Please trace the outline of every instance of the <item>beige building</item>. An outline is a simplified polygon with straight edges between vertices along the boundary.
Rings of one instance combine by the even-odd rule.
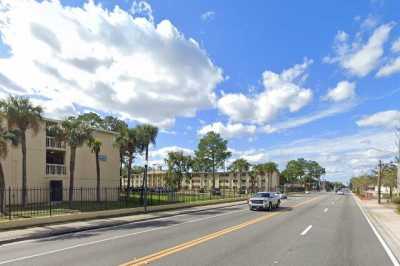
[[[27,188],[59,188],[67,189],[69,186],[69,175],[70,149],[65,143],[58,141],[53,137],[48,135],[46,128],[51,124],[57,123],[57,121],[45,119],[41,123],[38,131],[35,135],[30,129],[27,133]],[[101,130],[95,130],[93,134],[95,138],[101,141],[102,145],[100,155],[101,187],[118,187],[120,178],[119,175],[119,149],[113,146],[113,142],[115,133]],[[96,171],[95,156],[91,151],[87,145],[77,148],[75,170],[75,187],[96,188]],[[8,155],[2,162],[5,176],[5,186],[13,188],[21,188],[22,182],[22,157],[21,146],[14,147],[9,144]]]
[[[279,176],[275,171],[270,178],[270,184],[268,181],[268,175],[257,175],[254,179],[247,173],[242,173],[241,177],[239,173],[229,172],[219,172],[215,174],[216,188],[231,190],[239,190],[250,191],[254,188],[254,191],[276,191],[279,185]],[[182,189],[193,190],[208,189],[212,188],[212,173],[193,173],[191,179],[192,180],[183,180],[181,185]],[[149,169],[147,185],[149,188],[166,187],[166,182],[167,172],[158,170],[156,171]],[[133,187],[141,187],[143,174],[137,174],[132,177]],[[127,184],[126,179],[124,179],[124,183]]]

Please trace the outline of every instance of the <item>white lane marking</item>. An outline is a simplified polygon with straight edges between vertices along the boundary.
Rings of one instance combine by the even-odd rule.
[[[324,210],[325,214],[328,210],[328,208],[325,208]]]
[[[355,201],[362,213],[364,217],[368,223],[374,233],[383,247],[386,253],[390,259],[394,266],[400,266],[400,265],[397,259],[394,255],[393,253],[384,240],[380,235],[370,220],[366,212],[357,200],[357,199],[354,198]],[[355,197],[354,194],[351,196]]]
[[[150,232],[154,231],[167,229],[181,225],[191,223],[198,222],[218,217],[235,213],[240,212],[248,211],[246,207],[246,209],[238,210],[226,213],[219,214],[212,216],[206,217],[190,220],[177,224],[161,227],[154,228],[142,231],[129,233],[130,234],[121,235],[102,239],[78,244],[63,248],[48,251],[35,254],[8,260],[0,261],[0,265],[29,259],[48,255],[60,252],[77,248],[96,244],[108,241],[119,239]]]
[[[309,225],[300,235],[304,236],[305,235],[307,234],[310,229],[311,231],[312,225]]]

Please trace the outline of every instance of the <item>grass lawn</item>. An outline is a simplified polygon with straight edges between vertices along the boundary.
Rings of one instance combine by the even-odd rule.
[[[122,194],[118,200],[112,201],[104,201],[100,202],[92,201],[74,201],[70,207],[68,202],[52,202],[51,205],[47,202],[31,204],[24,208],[21,206],[11,206],[11,219],[41,217],[53,215],[70,214],[81,212],[86,212],[118,209],[139,207],[143,205],[140,199],[140,192],[132,192],[127,199],[126,194]],[[245,199],[246,195],[226,194],[224,196],[218,195],[211,195],[208,193],[193,193],[187,192],[165,193],[149,192],[147,196],[148,205],[152,206],[179,203],[187,203],[212,200],[227,198],[237,198],[241,197]],[[5,214],[0,214],[0,222],[10,219],[7,213]]]

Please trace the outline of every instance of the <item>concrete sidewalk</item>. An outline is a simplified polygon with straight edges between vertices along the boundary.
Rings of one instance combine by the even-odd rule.
[[[391,203],[386,203],[386,200],[382,200],[382,204],[378,204],[377,199],[363,200],[359,199],[356,195],[355,198],[360,204],[365,211],[368,217],[391,250],[396,257],[399,262],[400,260],[400,216],[396,209],[396,205]]]
[[[195,207],[166,211],[153,212],[142,214],[138,214],[120,217],[108,218],[83,221],[59,224],[35,227],[24,229],[6,231],[0,232],[0,245],[24,240],[41,238],[58,235],[95,229],[120,225],[135,222],[158,218],[178,215],[207,210],[227,207],[245,204],[245,201],[238,201],[234,202],[225,203]]]

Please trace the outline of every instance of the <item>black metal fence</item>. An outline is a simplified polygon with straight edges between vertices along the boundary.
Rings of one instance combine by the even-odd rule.
[[[26,190],[26,201],[24,205],[22,199],[23,189],[10,187],[0,191],[0,219],[12,219],[38,217],[81,212],[140,207],[145,206],[141,189],[134,189],[128,190],[117,187],[113,187],[101,188],[99,192],[94,188],[89,188],[85,187],[72,189],[72,200],[68,199],[70,190],[67,188],[60,189],[40,188],[30,188]],[[208,191],[190,190],[176,192],[163,189],[149,190],[145,193],[146,197],[147,206],[151,206],[178,203],[189,203],[194,202],[228,198],[237,199],[241,198],[244,199],[249,195],[239,193],[235,190],[212,190]]]

